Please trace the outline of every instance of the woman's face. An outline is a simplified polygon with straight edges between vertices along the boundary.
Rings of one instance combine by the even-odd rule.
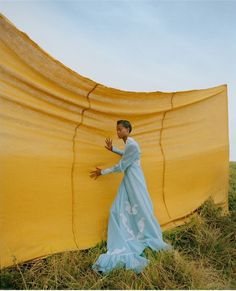
[[[129,129],[123,126],[121,125],[123,124],[118,124],[116,128],[117,130],[117,134],[119,138],[122,138],[129,135]]]

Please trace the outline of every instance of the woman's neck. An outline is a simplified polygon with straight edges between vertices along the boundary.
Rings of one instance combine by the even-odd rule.
[[[129,137],[128,135],[127,137],[125,137],[123,138],[124,142],[125,144],[126,142]]]

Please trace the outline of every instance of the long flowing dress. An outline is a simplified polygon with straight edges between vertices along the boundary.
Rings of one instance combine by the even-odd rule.
[[[110,210],[108,226],[107,245],[107,252],[100,255],[96,261],[92,265],[92,269],[97,272],[107,273],[116,268],[124,267],[132,270],[138,274],[147,266],[150,260],[145,257],[143,251],[147,246],[156,251],[163,249],[168,250],[172,249],[172,246],[163,240],[162,231],[159,222],[155,216],[151,199],[147,189],[146,182],[140,162],[141,151],[138,142],[132,137],[128,136],[125,145],[124,151],[113,146],[112,151],[122,156],[119,162],[110,168],[101,170],[101,174],[104,175],[115,172],[125,172],[116,196]]]

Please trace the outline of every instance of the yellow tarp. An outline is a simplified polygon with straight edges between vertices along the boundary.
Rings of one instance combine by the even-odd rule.
[[[116,123],[117,119],[128,119],[134,127],[131,134],[139,143],[142,151],[141,162],[156,214],[163,230],[183,224],[198,207],[210,196],[228,214],[228,182],[229,152],[227,84],[206,89],[172,92],[138,92],[124,91],[104,86],[80,75],[53,58],[29,38],[26,34],[15,27],[5,16],[1,15],[0,20],[0,134],[1,138],[0,149],[0,258],[1,268],[32,259],[63,251],[93,247],[102,239],[106,239],[109,210],[116,194],[123,175],[119,173],[99,177],[95,180],[90,178],[89,172],[97,166],[103,168],[110,167],[119,161],[119,156],[105,149],[105,138],[110,136],[117,147],[124,148],[124,143],[116,137]]]

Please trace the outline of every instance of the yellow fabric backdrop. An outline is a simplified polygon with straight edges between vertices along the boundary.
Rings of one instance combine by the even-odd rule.
[[[183,224],[198,207],[210,196],[228,214],[228,182],[229,148],[228,123],[227,84],[205,89],[174,92],[135,92],[119,90],[102,85],[80,75],[56,60],[41,48],[2,14],[0,20],[0,79],[0,139],[0,258],[1,268],[10,266],[15,262],[22,262],[59,252],[92,247],[106,237],[109,210],[116,194],[123,175],[119,173],[99,177],[95,180],[89,177],[89,172],[97,167],[106,168],[118,162],[120,156],[105,150],[105,137],[110,136],[117,147],[124,148],[123,141],[118,139],[116,133],[116,120],[121,119],[129,119],[133,126],[132,136],[139,142],[142,152],[141,161],[156,214],[163,230]]]

